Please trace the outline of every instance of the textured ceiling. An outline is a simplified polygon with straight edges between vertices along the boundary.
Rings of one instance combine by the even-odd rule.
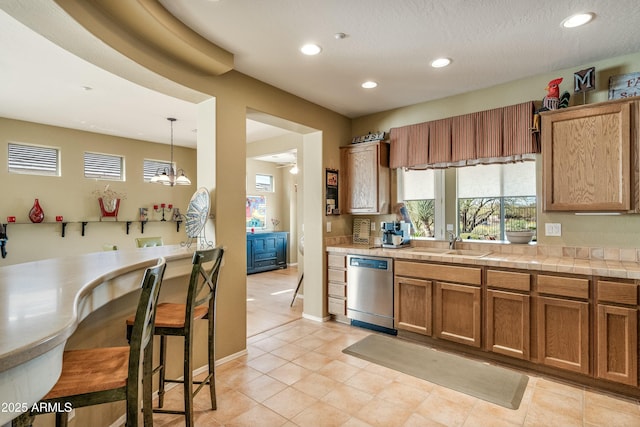
[[[235,69],[350,117],[355,117],[487,87],[533,75],[574,66],[637,51],[640,47],[640,2],[636,0],[559,1],[555,0],[485,0],[481,1],[455,0],[321,0],[287,0],[257,1],[251,0],[187,1],[160,0],[172,13],[197,32],[235,55]],[[572,14],[585,11],[596,12],[596,20],[583,27],[568,30],[561,27],[561,21]],[[310,42],[318,43],[324,50],[315,57],[304,57],[298,50],[301,45]],[[432,69],[429,62],[441,56],[452,58],[452,65],[443,69]],[[368,92],[359,86],[365,80],[376,80],[380,86]],[[338,31],[347,34],[343,40],[333,37]]]

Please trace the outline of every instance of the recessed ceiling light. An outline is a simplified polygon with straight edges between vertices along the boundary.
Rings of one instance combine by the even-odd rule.
[[[306,44],[300,48],[301,52],[306,55],[316,55],[322,51],[321,47],[315,44]]]
[[[376,87],[379,85],[374,81],[367,81],[363,83],[362,82],[361,87],[368,89],[371,89]]]
[[[451,62],[452,61],[448,58],[440,58],[436,59],[431,62],[431,66],[435,68],[440,68],[448,66]]]
[[[595,17],[594,13],[588,12],[590,13],[581,13],[573,15],[563,20],[561,25],[566,28],[573,28],[584,25],[591,21]]]

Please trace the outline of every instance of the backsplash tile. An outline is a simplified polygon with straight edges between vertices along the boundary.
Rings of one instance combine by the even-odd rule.
[[[590,250],[589,248],[581,247],[577,247],[576,249],[575,247],[576,253],[576,258],[588,260],[590,257]]]
[[[598,260],[605,261],[628,262],[636,263],[640,262],[640,248],[616,248],[582,247],[531,244],[512,244],[508,243],[464,241],[455,246],[459,248],[484,251],[489,250],[495,253],[519,255],[539,256],[549,258],[571,258],[575,260]],[[325,245],[330,246],[352,244],[352,236],[333,236],[325,238]],[[447,248],[449,242],[434,240],[412,240],[411,245],[416,246]]]
[[[620,260],[623,261],[630,261],[634,262],[637,260],[636,255],[636,249],[630,248],[622,248],[624,249],[620,249]]]
[[[590,253],[590,258],[593,259],[604,259],[604,249],[602,248],[591,248]]]

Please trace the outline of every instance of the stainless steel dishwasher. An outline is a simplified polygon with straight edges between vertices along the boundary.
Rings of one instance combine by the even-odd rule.
[[[397,332],[394,328],[393,267],[393,258],[374,257],[357,255],[347,255],[347,315],[353,325],[365,327],[387,333],[396,334]]]

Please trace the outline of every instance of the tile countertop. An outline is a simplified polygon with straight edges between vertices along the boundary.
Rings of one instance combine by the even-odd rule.
[[[534,244],[521,245],[517,244],[470,243],[466,242],[456,244],[456,249],[460,249],[478,252],[489,253],[483,257],[424,252],[424,248],[432,247],[443,251],[448,248],[448,242],[413,242],[411,246],[403,248],[385,248],[341,242],[327,243],[326,252],[332,252],[387,257],[398,259],[419,260],[517,269],[600,276],[628,279],[640,279],[640,263],[638,259],[639,253],[638,249],[615,249],[545,246]]]

